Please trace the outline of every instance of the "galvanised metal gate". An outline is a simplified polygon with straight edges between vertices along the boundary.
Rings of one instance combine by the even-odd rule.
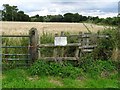
[[[3,46],[2,47],[4,50],[5,48],[5,53],[2,53],[2,62],[3,62],[7,63],[8,61],[8,63],[11,62],[13,63],[14,61],[14,64],[18,66],[23,66],[21,65],[26,66],[27,64],[27,66],[31,64],[32,64],[32,62],[36,59],[36,55],[35,55],[37,51],[36,42],[36,38],[38,38],[38,33],[35,33],[38,31],[34,28],[33,27],[30,31],[29,29],[29,35],[2,35],[2,39],[5,38],[28,38],[28,42],[27,46],[11,46],[13,45],[9,46],[11,45]],[[10,54],[8,49],[11,49],[9,48],[14,49],[27,49],[28,52],[24,54],[22,53],[17,53],[19,54],[15,53]],[[14,57],[20,57],[18,58],[12,58]],[[17,63],[19,61],[22,63]],[[25,57],[26,58],[21,58],[21,57]],[[14,43],[16,43],[15,41]]]

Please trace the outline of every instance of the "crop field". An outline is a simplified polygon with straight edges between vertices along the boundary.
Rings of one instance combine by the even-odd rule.
[[[84,26],[83,23],[52,23],[42,22],[44,23],[40,22],[1,22],[2,26],[1,24],[2,28],[2,33],[5,34],[10,34],[8,35],[13,34],[28,34],[28,29],[29,31],[32,27],[37,28],[37,29],[39,32],[40,35],[43,31],[50,33],[54,33],[53,34],[57,32],[58,33],[62,31],[74,33],[76,33],[80,31],[85,32],[87,32],[87,29],[88,27],[89,29],[89,30],[93,32],[98,32],[96,31],[105,29],[105,27],[100,25],[90,24],[85,23],[85,24],[87,27],[87,28]]]

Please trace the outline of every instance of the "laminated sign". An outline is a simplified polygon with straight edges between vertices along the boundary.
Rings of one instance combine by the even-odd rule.
[[[54,42],[55,46],[63,46],[67,45],[67,37],[55,37]]]

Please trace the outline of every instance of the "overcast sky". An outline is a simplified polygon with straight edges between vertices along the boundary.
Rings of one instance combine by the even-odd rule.
[[[68,12],[74,13],[78,13],[86,16],[94,16],[105,17],[103,18],[108,17],[110,17],[117,16],[118,12],[118,1],[120,0],[1,0],[0,3],[0,9],[2,9],[2,5],[5,4],[15,5],[18,6],[18,9],[23,11],[27,14],[31,16],[38,14],[41,16],[48,15],[53,15],[62,14],[62,15]]]

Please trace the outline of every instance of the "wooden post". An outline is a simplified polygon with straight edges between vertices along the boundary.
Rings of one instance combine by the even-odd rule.
[[[82,32],[80,38],[81,36],[81,47],[84,46],[84,40],[85,42],[83,35],[84,37],[84,32]],[[83,51],[82,53],[83,49],[84,48],[80,48],[80,56],[81,58]]]
[[[38,32],[36,28],[32,28],[29,30],[30,40],[30,48],[29,49],[30,57],[32,61],[33,62],[38,59],[39,54],[38,51],[38,40],[39,36],[38,38]]]
[[[81,38],[82,32],[79,32],[78,41],[79,44],[81,44],[82,40],[82,36]]]
[[[82,32],[79,32],[79,40],[78,43],[79,41],[81,48],[82,46],[83,40],[82,36]],[[79,49],[79,61],[82,56],[82,51],[83,50]]]
[[[41,52],[39,47],[38,49],[38,59],[42,58],[41,57]],[[39,34],[38,37],[38,47],[41,43],[41,40]]]
[[[64,51],[65,53],[64,47],[62,47],[61,51],[61,55],[63,58],[64,55]],[[64,37],[65,36],[63,30],[61,33],[61,37]]]
[[[57,57],[57,48],[55,46],[53,53],[53,57]],[[59,36],[58,35],[58,33],[55,33],[55,37]]]
[[[75,56],[78,61],[79,59],[79,52],[80,54],[79,46],[77,47],[76,48]],[[78,41],[78,42],[80,45],[81,47],[81,38],[82,32],[79,32]]]
[[[89,38],[90,33],[85,33],[87,37],[88,36],[86,39],[86,45],[89,46],[90,42],[90,36]]]

